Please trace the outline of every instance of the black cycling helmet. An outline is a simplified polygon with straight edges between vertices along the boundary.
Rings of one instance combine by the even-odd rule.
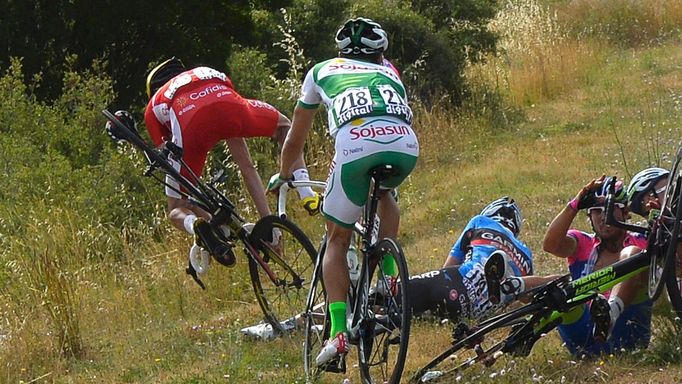
[[[146,80],[146,92],[149,99],[157,90],[174,77],[185,71],[185,66],[181,61],[175,57],[172,57],[153,68],[149,73]]]
[[[643,204],[643,199],[646,195],[654,190],[655,186],[659,181],[668,177],[670,172],[664,168],[652,167],[641,171],[634,176],[630,182],[627,189],[627,195],[631,211],[643,217],[647,216]]]
[[[335,40],[340,53],[344,55],[370,55],[383,52],[388,48],[388,40],[386,32],[382,29],[381,25],[369,19],[360,17],[348,20],[337,32]]]
[[[516,236],[519,234],[522,223],[522,216],[521,211],[513,199],[507,196],[505,196],[492,202],[484,208],[480,213],[480,215],[486,216],[498,222],[510,230]]]

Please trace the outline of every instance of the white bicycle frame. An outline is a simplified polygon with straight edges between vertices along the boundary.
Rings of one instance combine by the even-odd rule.
[[[289,190],[301,187],[311,187],[309,188],[324,190],[327,186],[326,182],[322,181],[307,180],[305,181],[295,181],[288,181],[280,186],[278,197],[278,214],[282,219],[286,218],[286,210],[287,194]],[[372,235],[375,241],[378,236],[379,220],[379,216],[375,215],[375,224],[374,228],[377,233]],[[355,223],[355,231],[360,234],[363,234],[364,229],[360,221]]]

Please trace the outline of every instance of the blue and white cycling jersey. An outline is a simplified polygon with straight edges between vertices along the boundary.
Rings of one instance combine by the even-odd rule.
[[[467,295],[471,304],[466,317],[477,319],[483,317],[495,307],[488,299],[487,287],[484,274],[484,266],[488,258],[494,251],[501,250],[507,254],[507,276],[524,276],[533,274],[532,254],[529,248],[522,242],[513,236],[512,232],[496,221],[486,216],[478,215],[471,219],[451,250],[449,256],[455,259],[467,291]]]

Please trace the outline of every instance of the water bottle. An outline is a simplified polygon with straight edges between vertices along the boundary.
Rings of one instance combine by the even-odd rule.
[[[350,280],[352,286],[356,286],[360,276],[360,267],[357,254],[357,250],[355,245],[351,244],[347,252],[347,261],[349,273]]]
[[[374,244],[378,242],[379,238],[379,234],[380,220],[379,215],[375,215],[374,222],[374,224],[372,228],[371,237],[371,242]]]

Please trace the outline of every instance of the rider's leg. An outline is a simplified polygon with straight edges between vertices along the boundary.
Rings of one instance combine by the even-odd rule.
[[[398,233],[400,217],[400,211],[396,201],[390,192],[390,190],[380,190],[380,198],[378,206],[378,214],[380,218],[379,238],[383,238],[387,237],[392,239],[396,239]],[[383,258],[382,265],[382,270],[386,276],[397,276],[398,274],[397,266],[392,255],[388,255]]]
[[[326,251],[323,261],[323,277],[328,300],[330,307],[331,324],[330,339],[340,332],[346,331],[346,316],[345,309],[347,294],[350,286],[346,256],[351,239],[352,229],[344,227],[331,221],[327,221],[327,228],[328,238]]]
[[[352,233],[352,229],[344,227],[328,220],[327,225],[328,238],[326,251],[323,261],[323,278],[327,295],[331,326],[329,338],[316,358],[317,365],[323,365],[341,355],[345,355],[349,350],[346,320],[346,299],[350,283],[346,256]]]
[[[604,321],[595,321],[595,338],[599,341],[605,341],[609,336],[618,318],[625,309],[637,299],[638,295],[641,295],[647,284],[648,272],[644,271],[618,284],[612,288],[608,301],[602,297],[595,300],[602,305],[601,313],[594,313],[600,311],[598,306],[593,310],[593,318],[604,318]],[[624,260],[642,251],[640,248],[635,246],[629,246],[620,251],[620,260]]]

